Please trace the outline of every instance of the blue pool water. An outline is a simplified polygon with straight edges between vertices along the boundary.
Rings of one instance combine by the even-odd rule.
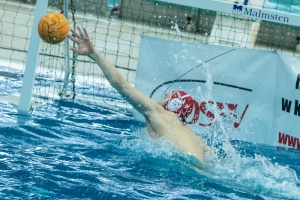
[[[95,103],[89,104],[81,101],[53,101],[28,116],[20,116],[14,106],[4,101],[0,101],[0,199],[7,199],[281,199],[300,199],[300,152],[296,150],[279,150],[275,147],[223,140],[228,133],[221,131],[217,124],[215,130],[207,134],[197,133],[207,139],[213,140],[220,145],[212,147],[219,154],[214,164],[201,164],[189,157],[174,151],[165,140],[154,140],[149,137],[143,125],[135,121],[130,113],[108,106],[101,106]],[[1,68],[0,73],[0,97],[17,92],[20,88],[21,76],[17,73],[9,73]]]

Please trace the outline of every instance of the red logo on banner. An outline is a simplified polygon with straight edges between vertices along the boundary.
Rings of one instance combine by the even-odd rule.
[[[217,117],[216,114],[225,119],[229,119],[229,120],[233,121],[233,125],[235,129],[239,127],[246,112],[249,106],[247,104],[240,115],[237,111],[238,104],[226,103],[209,101],[207,102],[201,102],[198,107],[196,108],[200,110],[200,113],[194,123],[199,123],[200,126],[205,127],[211,126]]]
[[[300,139],[296,137],[290,136],[290,135],[279,132],[278,137],[278,143],[281,144],[300,150]]]

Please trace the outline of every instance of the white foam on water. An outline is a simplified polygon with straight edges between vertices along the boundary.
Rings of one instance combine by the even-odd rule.
[[[237,150],[230,141],[230,135],[233,131],[230,124],[217,114],[218,112],[216,105],[215,110],[216,121],[208,133],[209,143],[212,144],[215,154],[219,155],[215,162],[214,170],[209,176],[233,188],[236,188],[243,191],[251,192],[254,194],[270,196],[277,198],[298,198],[300,195],[299,180],[295,171],[288,166],[283,166],[260,154],[255,154],[252,156],[246,156]],[[213,85],[213,80],[206,63],[203,71],[207,76],[206,85],[207,93],[204,97],[207,100],[213,100],[211,93]]]

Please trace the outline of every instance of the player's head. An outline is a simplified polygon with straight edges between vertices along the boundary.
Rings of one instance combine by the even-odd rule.
[[[189,95],[186,92],[178,90],[179,91],[172,91],[172,92],[165,95],[164,99],[159,102],[166,110],[173,112],[179,116],[183,122],[190,123],[194,123],[198,118],[197,113],[199,116],[198,109],[197,111],[198,106],[197,102]]]

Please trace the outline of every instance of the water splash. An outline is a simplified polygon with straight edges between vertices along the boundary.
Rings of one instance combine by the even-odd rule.
[[[177,23],[174,23],[174,26],[171,26],[171,29],[174,29],[178,35],[183,36],[184,36],[186,35],[182,32],[181,31]]]
[[[212,147],[214,152],[217,156],[213,172],[209,176],[219,182],[221,182],[225,185],[230,185],[232,188],[236,188],[242,191],[250,191],[255,194],[270,196],[277,198],[286,198],[295,199],[300,196],[299,180],[295,171],[288,166],[283,166],[277,163],[273,163],[272,160],[263,155],[256,153],[253,155],[245,155],[237,149],[230,139],[230,135],[235,133],[230,123],[218,114],[218,109],[216,105],[212,104],[210,110],[214,110],[215,121],[207,133],[205,133],[205,139]],[[208,64],[204,64],[202,72],[206,75],[206,93],[202,98],[207,101],[215,101],[212,94],[213,84],[213,78],[209,70]]]
[[[47,105],[22,121],[18,115],[16,109],[7,103],[1,102],[0,109],[1,113],[0,128],[0,157],[1,161],[0,166],[2,177],[0,193],[2,197],[13,193],[20,198],[26,198],[30,195],[39,198],[64,198],[75,199],[80,198],[103,199],[136,197],[132,199],[222,199],[226,198],[231,199],[269,199],[296,199],[300,196],[298,175],[299,168],[287,166],[292,164],[291,158],[284,158],[284,162],[280,163],[275,162],[274,153],[269,157],[261,153],[265,147],[260,148],[260,153],[245,153],[238,148],[240,143],[233,144],[229,137],[233,132],[224,118],[216,118],[216,123],[204,134],[204,138],[212,147],[217,156],[214,166],[210,166],[210,170],[190,157],[179,153],[173,149],[167,140],[153,140],[145,130],[135,124],[130,116],[113,108],[81,103],[61,102],[55,104]],[[204,88],[198,88],[203,95],[203,99],[213,99],[212,91],[213,87],[208,65],[203,72],[207,74],[207,83]],[[251,148],[256,147],[252,143]]]

